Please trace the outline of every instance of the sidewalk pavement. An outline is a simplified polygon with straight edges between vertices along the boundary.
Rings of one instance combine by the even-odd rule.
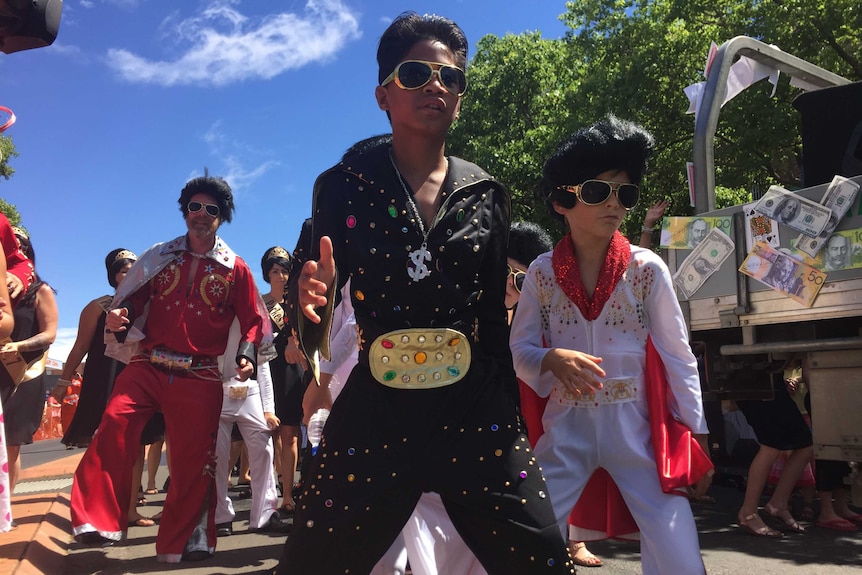
[[[63,565],[70,540],[70,497],[68,492],[44,493],[24,493],[12,496],[12,514],[19,528],[0,534],[0,575],[23,575],[58,574],[63,572]],[[70,485],[72,476],[84,451],[78,449],[71,455],[21,470],[18,483],[36,480],[46,480],[49,487],[53,480],[67,478]]]

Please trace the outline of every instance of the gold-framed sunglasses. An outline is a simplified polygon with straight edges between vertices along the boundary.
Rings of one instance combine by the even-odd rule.
[[[520,294],[526,277],[526,272],[514,269],[511,265],[507,264],[508,272],[508,276],[513,276],[513,283],[516,290],[517,290]]]
[[[627,210],[631,209],[638,203],[640,192],[638,185],[627,183],[622,183],[591,179],[577,185],[571,185],[557,186],[558,189],[575,194],[579,201],[587,205],[599,205],[608,200],[612,193],[615,193],[619,204]]]
[[[405,60],[398,64],[393,71],[380,85],[384,86],[394,81],[399,88],[406,90],[413,90],[420,89],[431,81],[436,74],[442,86],[450,93],[461,96],[466,92],[467,84],[465,72],[459,68],[448,64],[418,60]]]
[[[196,201],[190,201],[187,205],[187,209],[189,213],[194,213],[198,212],[202,209],[205,209],[207,214],[211,217],[215,218],[219,216],[220,210],[219,206],[215,204],[208,204]]]

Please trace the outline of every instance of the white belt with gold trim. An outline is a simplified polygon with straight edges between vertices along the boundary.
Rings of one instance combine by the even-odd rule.
[[[558,382],[555,383],[551,393],[551,399],[561,404],[573,407],[586,408],[594,408],[604,405],[619,404],[645,400],[645,386],[640,378],[609,378],[602,381],[603,388],[588,395],[577,396],[571,393]]]

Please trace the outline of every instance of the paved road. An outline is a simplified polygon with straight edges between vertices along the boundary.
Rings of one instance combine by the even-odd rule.
[[[700,532],[700,537],[705,564],[710,575],[858,575],[862,574],[862,532],[844,533],[811,527],[806,534],[791,534],[779,540],[754,537],[746,534],[734,526],[736,513],[743,496],[737,488],[714,485],[709,492],[717,501],[713,504],[695,504],[694,509]],[[81,548],[71,543],[66,561],[65,575],[101,574],[112,575],[157,573],[169,571],[186,575],[241,574],[270,574],[275,567],[284,541],[284,536],[247,532],[249,499],[234,499],[238,513],[234,536],[219,539],[217,552],[213,558],[200,563],[169,565],[156,563],[154,544],[157,528],[130,527],[128,541],[121,545],[103,549]],[[638,543],[618,542],[598,542],[590,546],[604,561],[606,565],[600,569],[581,569],[580,574],[615,575],[640,573]],[[140,510],[146,515],[152,515],[160,509],[164,494],[148,496],[149,504]],[[167,470],[162,467],[158,476],[159,486],[163,481]]]

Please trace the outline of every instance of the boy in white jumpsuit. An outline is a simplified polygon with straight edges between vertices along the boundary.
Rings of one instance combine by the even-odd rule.
[[[701,445],[706,445],[706,428],[696,361],[689,347],[686,327],[667,267],[654,252],[633,246],[617,231],[627,212],[638,200],[640,183],[653,142],[651,135],[637,125],[611,116],[563,141],[545,165],[542,189],[552,214],[566,222],[569,230],[554,250],[538,257],[529,267],[511,329],[511,346],[517,375],[541,397],[550,397],[541,419],[545,432],[536,444],[535,455],[543,469],[560,529],[565,533],[570,512],[576,504],[590,504],[592,497],[582,494],[589,479],[603,468],[617,486],[640,532],[643,574],[703,574],[697,530],[687,498],[663,492],[653,451],[647,404],[645,370],[647,336],[651,338],[667,370],[669,411],[695,434]],[[606,538],[614,529],[577,530],[574,539],[585,541]],[[710,483],[707,475],[696,486],[702,494]]]

